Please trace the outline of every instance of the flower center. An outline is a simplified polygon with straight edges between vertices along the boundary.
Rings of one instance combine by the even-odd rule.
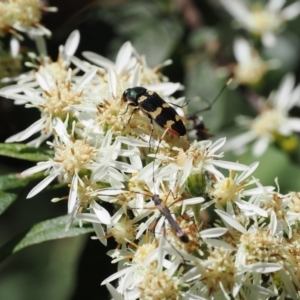
[[[208,259],[210,263],[206,266],[206,271],[203,275],[203,280],[207,287],[209,295],[213,293],[218,291],[221,282],[227,292],[231,292],[235,282],[235,276],[236,270],[233,258],[229,251],[225,251],[224,249],[215,249],[211,254]]]
[[[266,135],[264,134],[269,134],[274,135],[279,129],[285,120],[285,116],[282,111],[274,109],[269,109],[262,111],[259,116],[255,119],[251,125],[251,129],[259,136]]]
[[[284,248],[281,242],[275,237],[271,236],[269,232],[265,231],[261,231],[259,232],[243,234],[240,239],[241,245],[245,250],[246,254],[246,263],[251,264],[259,262],[282,262],[284,255],[283,250]]]
[[[158,271],[156,265],[150,264],[144,274],[143,280],[138,287],[141,292],[140,299],[149,299],[156,300],[167,299],[174,300],[178,299],[178,293],[177,295],[178,286],[175,281],[175,279],[169,277],[167,271]]]
[[[221,180],[214,185],[214,190],[211,194],[211,195],[216,201],[222,203],[220,204],[224,205],[229,201],[233,202],[238,199],[239,193],[240,189],[241,191],[241,186],[237,184],[236,183],[231,177],[229,177]]]
[[[46,113],[52,115],[53,118],[56,117],[64,118],[69,112],[68,106],[79,104],[82,102],[82,93],[73,90],[71,83],[58,83],[51,89],[49,93],[45,91],[43,96],[46,100],[40,107],[41,110]]]
[[[82,170],[87,169],[88,164],[95,159],[95,149],[84,142],[85,141],[77,140],[75,142],[63,147],[57,147],[58,151],[56,153],[54,161],[59,162],[66,173],[70,175],[74,175],[75,171],[77,173]]]
[[[282,22],[279,17],[279,16],[267,11],[263,10],[263,7],[261,7],[256,5],[252,7],[252,16],[251,20],[252,26],[252,30],[255,34],[260,35],[261,35],[265,32],[271,32],[275,31],[279,28],[282,23]]]

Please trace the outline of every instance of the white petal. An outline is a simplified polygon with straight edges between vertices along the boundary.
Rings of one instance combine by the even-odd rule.
[[[5,98],[14,100],[19,101],[15,104],[20,104],[18,105],[29,102],[33,99],[27,95],[11,94],[10,94],[8,90],[7,92],[3,93],[0,92],[0,96],[4,97]],[[13,85],[14,87],[16,86],[14,85]],[[4,89],[5,88],[1,89],[4,90]],[[23,90],[22,93],[24,90],[23,88]]]
[[[136,87],[134,86],[140,86],[140,80],[139,76],[140,72],[140,65],[136,65],[134,70],[132,74],[131,75],[130,82],[130,86]]]
[[[102,142],[101,147],[102,149],[110,146],[111,145],[112,137],[112,133],[109,129],[109,132],[108,130]]]
[[[150,224],[155,220],[157,216],[155,214],[150,217],[149,217],[145,223],[141,223],[139,226],[139,229],[136,235],[136,239],[139,239],[140,237],[143,233],[144,232],[149,229]],[[161,219],[163,219],[162,217]]]
[[[300,11],[300,2],[298,1],[296,1],[282,10],[281,13],[282,17],[286,20],[290,20],[293,19],[299,15]]]
[[[299,105],[300,95],[300,85],[297,85],[295,89],[292,92],[292,94],[288,105],[287,106],[287,111],[289,111],[293,106],[298,105]]]
[[[212,154],[213,154],[218,150],[225,144],[226,140],[225,136],[224,138],[219,139],[212,144],[209,148],[209,153]]]
[[[287,0],[269,0],[269,1],[265,7],[265,9],[271,12],[275,12],[275,13],[279,12],[282,8],[286,1]]]
[[[75,90],[75,91],[80,92],[82,91],[84,87],[87,83],[91,82],[91,81],[95,75],[97,71],[97,69],[95,68],[93,68],[86,73],[82,77]]]
[[[262,187],[254,188],[252,189],[243,191],[243,196],[247,196],[258,195],[262,194],[266,192],[270,192],[274,190],[275,188],[271,186],[264,186]]]
[[[204,239],[204,242],[208,245],[213,246],[211,247],[223,248],[223,249],[231,251],[234,250],[234,247],[227,243],[221,240],[215,239]]]
[[[31,190],[27,196],[27,198],[31,198],[37,194],[47,186],[56,178],[58,174],[52,174],[48,176],[42,181],[38,184]]]
[[[79,30],[74,30],[69,36],[65,44],[64,51],[67,56],[73,56],[76,51],[79,44],[80,38],[80,34]]]
[[[276,108],[287,110],[284,108],[286,108],[289,102],[289,101],[286,100],[291,96],[295,83],[295,77],[294,75],[289,73],[290,74],[285,75],[281,82],[276,94],[275,99],[276,103],[275,104]]]
[[[262,42],[265,47],[269,47],[269,48],[277,46],[276,45],[277,41],[277,37],[271,32],[264,32],[262,36]]]
[[[108,59],[98,54],[92,52],[86,51],[82,53],[83,56],[90,61],[104,68],[109,69],[114,69],[114,63]]]
[[[247,64],[251,63],[252,59],[252,50],[249,43],[244,39],[242,38],[238,38],[236,39],[235,39],[233,47],[234,54],[236,59],[239,64]]]
[[[107,174],[109,167],[110,166],[106,164],[102,164],[98,166],[97,167],[97,168],[93,170],[91,178],[92,181],[99,181]]]
[[[20,132],[11,136],[4,141],[7,143],[12,143],[18,141],[22,141],[22,137],[23,131]]]
[[[73,177],[69,194],[68,205],[68,212],[69,214],[74,211],[73,210],[75,206],[77,197],[78,187],[78,178],[76,174],[75,173]]]
[[[97,192],[98,195],[111,196],[118,195],[124,192],[124,190],[120,189],[110,188],[106,188],[108,189],[102,189]]]
[[[201,237],[201,238],[205,239],[206,238],[216,238],[221,236],[227,232],[228,230],[227,228],[223,228],[219,227],[220,228],[214,228],[203,230],[199,233]]]
[[[115,72],[111,69],[109,69],[109,87],[110,91],[112,94],[115,100],[117,97],[117,80]]]
[[[93,226],[96,234],[100,242],[105,246],[107,246],[107,239],[105,237],[105,231],[103,229],[102,225],[98,223],[93,223]]]
[[[23,92],[24,88],[24,85],[16,84],[12,84],[14,85],[10,85],[2,88],[0,90],[1,95],[5,96],[6,95],[15,94]]]
[[[51,167],[53,163],[52,161],[46,161],[48,162],[42,162],[37,164],[39,165],[30,168],[24,171],[19,175],[23,176],[26,176],[31,175],[38,172],[42,171]]]
[[[276,232],[278,224],[275,212],[272,209],[270,217],[270,225],[269,223],[270,229],[270,235],[274,236]]]
[[[291,299],[297,299],[299,298],[299,294],[296,292],[295,287],[293,282],[290,278],[290,276],[286,274],[285,270],[281,269],[283,270],[279,270],[279,275],[284,284],[285,287],[289,295],[290,298],[291,296]]]
[[[122,217],[124,213],[124,210],[122,206],[111,218],[111,221],[109,225],[112,226],[114,226]]]
[[[193,158],[191,155],[185,162],[183,169],[179,173],[177,177],[177,181],[176,185],[178,183],[179,186],[183,186],[185,183],[188,177],[190,176],[192,168],[193,168]],[[173,174],[176,174],[176,169],[173,170],[175,171],[171,170]],[[167,171],[168,171],[167,167],[166,170]],[[171,172],[170,173],[171,175]]]
[[[215,160],[211,162],[214,164],[212,165],[219,167],[231,170],[242,171],[249,170],[249,166],[243,164],[232,162],[219,160]]]
[[[147,165],[139,172],[138,177],[140,180],[144,180],[146,182],[150,180],[148,179],[153,177],[153,175],[159,166],[160,164],[161,163],[157,161],[153,161]]]
[[[269,136],[263,136],[257,140],[254,144],[252,148],[252,152],[255,157],[259,157],[260,156],[265,152],[269,145],[270,140]]]
[[[173,94],[175,92],[180,89],[181,85],[180,83],[167,82],[165,83],[161,83],[150,85],[146,85],[145,87],[150,90],[152,90],[156,92],[160,92],[163,96],[169,96]]]
[[[291,131],[300,132],[300,118],[288,118],[286,121],[289,128],[293,130]]]
[[[101,222],[101,223],[106,224],[110,224],[110,215],[107,210],[98,204],[99,203],[93,202],[91,205],[91,206],[93,209],[95,214]]]
[[[135,168],[138,170],[142,169],[143,166],[141,158],[139,149],[130,145],[128,145],[128,149],[132,151],[133,153],[129,158],[130,160],[130,164]],[[121,154],[120,152],[120,156],[122,156]],[[137,154],[134,154],[135,153]]]
[[[12,38],[10,41],[10,48],[11,54],[13,58],[17,58],[19,54],[19,50],[20,46],[19,42],[16,38]]]
[[[40,119],[34,123],[29,127],[23,131],[7,139],[6,142],[11,142],[18,141],[18,142],[26,140],[28,138],[34,134],[42,130],[43,128],[44,122],[44,118]]]
[[[183,276],[182,280],[184,280],[186,282],[193,280],[194,280],[200,277],[201,275],[199,271],[199,268],[201,268],[201,264],[199,267],[194,267],[187,271]],[[205,299],[207,299],[206,297]]]
[[[142,147],[149,147],[149,143],[139,140],[125,137],[119,136],[115,139],[121,142],[122,143],[133,146]]]
[[[71,143],[71,141],[68,134],[65,126],[61,119],[57,118],[54,118],[52,122],[53,129],[54,129],[59,136],[62,141],[63,141],[65,145],[67,145]]]
[[[37,72],[38,73],[35,73],[36,80],[37,80],[40,86],[43,90],[49,92],[50,94],[50,87],[46,80]]]
[[[117,161],[113,161],[112,163],[111,161],[111,166],[115,167],[116,168],[121,171],[128,173],[136,172],[138,170],[131,165],[123,162]]]
[[[266,218],[268,217],[268,213],[264,210],[257,206],[249,202],[241,200],[234,201],[242,211],[250,212],[252,216],[253,214],[256,215],[256,214]]]
[[[250,272],[262,273],[262,274],[266,273],[270,273],[275,272],[281,269],[282,269],[282,265],[281,265],[277,263],[264,263],[260,262],[262,263],[255,263],[250,265],[246,265],[245,268]]]
[[[108,290],[112,296],[114,300],[124,300],[124,299],[120,293],[118,292],[117,291],[111,284],[107,282],[106,285],[106,286]]]
[[[251,28],[251,14],[245,4],[244,1],[236,0],[229,0],[231,1],[225,0],[220,0],[221,3],[230,14],[232,15],[247,28]]]
[[[274,297],[278,296],[277,292],[272,291],[268,288],[265,288],[256,284],[257,285],[251,284],[246,284],[245,282],[244,286],[258,293],[263,295],[268,296],[268,298],[263,298],[264,299],[269,299],[269,297]],[[259,298],[259,299],[263,299],[261,298]],[[256,298],[252,299],[253,300]]]
[[[93,213],[81,213],[77,215],[76,218],[81,220],[97,224],[99,223],[100,224],[101,222],[97,216]]]
[[[133,271],[136,267],[130,266],[132,267],[125,268],[115,273],[107,278],[103,281],[102,280],[101,285],[103,285],[114,280],[119,278],[123,276],[127,273],[129,272],[129,273]]]
[[[222,179],[223,179],[226,177],[212,165],[207,165],[209,166],[205,166],[205,170],[213,174]]]
[[[248,132],[243,133],[232,138],[229,138],[227,142],[224,146],[224,151],[230,150],[237,149],[247,144],[252,141],[257,137],[255,133],[251,131],[246,131]]]
[[[224,221],[227,223],[232,227],[244,234],[248,233],[247,232],[245,228],[236,220],[231,217],[233,216],[231,216],[227,213],[218,209],[215,209],[215,211],[222,219]]]
[[[236,182],[239,183],[241,183],[255,171],[259,164],[259,162],[256,162],[250,165],[248,170],[244,171],[243,173],[239,175]]]
[[[202,197],[194,197],[196,198],[185,199],[183,200],[185,205],[192,205],[202,203],[206,200]]]
[[[116,59],[116,72],[119,74],[123,71],[128,63],[130,58],[132,54],[132,46],[130,42],[128,41],[123,44],[118,53]]]
[[[69,57],[69,60],[77,67],[81,70],[85,72],[88,72],[90,70],[90,66],[84,61],[83,61],[76,57],[72,56],[73,57]],[[97,66],[98,70],[100,70],[99,66],[98,68]]]

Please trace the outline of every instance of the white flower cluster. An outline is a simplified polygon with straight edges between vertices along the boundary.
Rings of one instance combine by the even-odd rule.
[[[0,23],[0,36],[4,36],[9,33],[14,35],[18,37],[19,39],[23,39],[21,35],[19,35],[17,31],[23,32],[27,34],[32,37],[36,36],[45,35],[51,35],[51,32],[40,23],[43,11],[54,12],[57,10],[55,7],[47,7],[43,5],[42,1],[38,0],[10,0],[6,1],[0,1],[0,10],[1,14]]]
[[[283,29],[286,22],[295,18],[300,14],[300,2],[296,1],[288,6],[284,7],[286,0],[269,0],[265,7],[260,1],[236,0],[227,1],[225,0],[219,0],[223,7],[235,18],[239,25],[260,38],[261,38],[264,45],[270,47],[276,45],[276,35]]]
[[[277,58],[266,61],[260,55],[263,51],[263,47],[255,46],[255,38],[260,38],[263,46],[273,48],[273,52],[279,45],[277,39],[279,33],[284,29],[286,22],[295,18],[300,15],[300,1],[295,1],[291,4],[287,5],[285,0],[269,0],[265,5],[259,1],[237,0],[228,1],[226,0],[219,0],[220,4],[232,15],[240,26],[253,34],[253,38],[246,39],[241,37],[235,37],[233,45],[233,52],[237,62],[232,69],[235,82],[254,89],[260,86],[265,75],[268,71],[281,67],[282,62]],[[300,118],[289,117],[289,111],[294,107],[300,106],[300,85],[295,86],[295,78],[293,74],[289,73],[283,78],[277,91],[273,91],[267,99],[260,97],[254,101],[250,99],[251,105],[258,115],[254,118],[241,116],[237,118],[237,123],[247,129],[247,131],[234,137],[229,140],[224,149],[226,151],[231,150],[238,155],[246,151],[248,143],[252,143],[252,152],[253,156],[259,157],[264,154],[270,144],[273,143],[279,146],[285,152],[291,153],[297,148],[297,139],[294,134],[300,132]],[[254,92],[250,89],[250,94]]]
[[[287,74],[283,79],[277,91],[272,92],[267,100],[260,98],[258,107],[259,113],[254,119],[243,116],[237,117],[237,122],[242,126],[249,130],[230,139],[224,149],[227,150],[233,150],[238,153],[242,153],[246,148],[245,146],[249,143],[253,141],[252,151],[253,155],[259,157],[266,151],[270,143],[280,139],[282,137],[290,137],[295,132],[300,132],[300,118],[290,117],[288,113],[295,106],[300,106],[300,85],[295,86],[295,78],[293,74]],[[285,150],[288,152],[288,145]]]
[[[126,89],[141,86],[158,93],[165,101],[179,105],[184,103],[184,99],[175,99],[170,95],[183,87],[178,83],[171,83],[159,71],[169,61],[151,70],[144,59],[128,41],[122,46],[115,63],[95,53],[85,52],[83,56],[89,60],[84,62],[73,56],[79,42],[79,34],[76,30],[70,36],[55,63],[46,57],[36,59],[36,70],[22,76],[22,82],[0,89],[1,95],[14,100],[16,104],[39,108],[42,117],[27,129],[8,139],[8,142],[23,141],[36,135],[28,144],[38,146],[47,139],[54,152],[53,158],[23,172],[23,177],[45,170],[46,178],[31,190],[28,197],[33,197],[56,179],[67,184],[70,188],[68,197],[62,197],[53,201],[68,199],[68,228],[75,218],[93,224],[97,238],[106,245],[107,238],[114,237],[119,247],[108,252],[114,263],[118,263],[119,271],[108,278],[104,282],[115,299],[267,299],[279,296],[284,299],[285,295],[294,299],[300,297],[299,246],[300,194],[294,192],[283,196],[272,187],[265,187],[252,175],[259,163],[248,166],[221,160],[223,155],[219,150],[225,143],[225,137],[213,142],[208,140],[189,142],[186,136],[177,136],[157,126],[154,113],[151,121],[146,111],[125,102],[123,93]],[[116,210],[112,216],[101,204],[109,202]],[[229,169],[229,176],[225,177],[218,168]],[[216,216],[213,228],[211,210],[207,207],[213,208]],[[118,283],[116,289],[109,283],[116,279]],[[178,108],[178,114],[183,116],[184,112]]]

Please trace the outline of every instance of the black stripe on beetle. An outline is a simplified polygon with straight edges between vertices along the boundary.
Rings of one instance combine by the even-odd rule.
[[[129,88],[124,91],[122,99],[126,102],[128,101],[130,105],[135,107],[135,110],[139,109],[151,119],[151,121],[153,120],[161,127],[167,129],[171,133],[177,136],[182,136],[186,134],[186,129],[184,124],[182,120],[173,107],[172,107],[159,96],[158,94],[143,87],[135,87],[133,88]]]

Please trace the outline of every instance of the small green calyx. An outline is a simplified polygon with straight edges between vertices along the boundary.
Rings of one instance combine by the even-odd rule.
[[[191,174],[188,178],[186,182],[186,189],[189,194],[193,197],[197,197],[202,196],[206,188],[206,186],[205,175],[202,173],[194,173],[196,174]]]

